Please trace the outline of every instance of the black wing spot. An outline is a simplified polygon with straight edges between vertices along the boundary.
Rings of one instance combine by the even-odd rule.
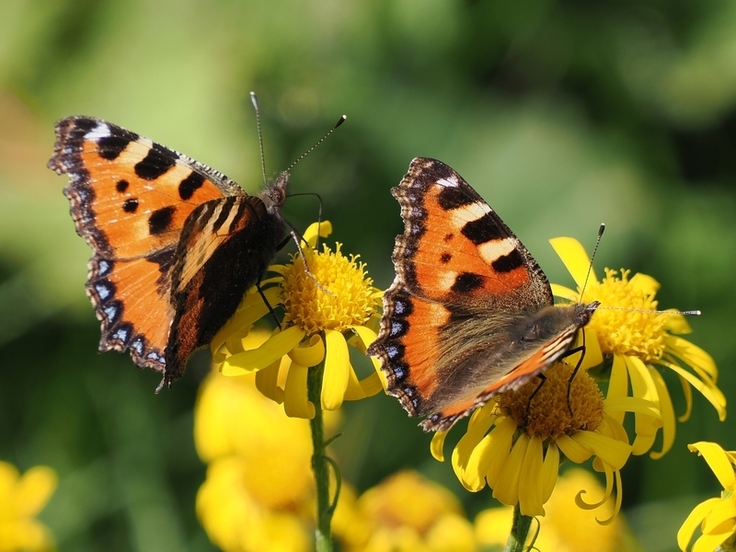
[[[139,201],[135,198],[131,198],[123,202],[123,210],[127,213],[135,213],[139,205]]]
[[[154,143],[145,158],[136,164],[134,168],[136,175],[146,180],[154,180],[164,174],[176,164],[178,157],[174,152],[158,144]]]
[[[486,213],[481,217],[473,221],[466,223],[460,232],[469,239],[476,245],[483,244],[493,240],[506,239],[509,235],[505,229],[497,223],[496,217],[490,213]]]
[[[466,192],[459,187],[444,187],[438,196],[438,201],[441,207],[446,211],[456,209],[476,202],[477,198],[468,196]]]
[[[524,265],[524,260],[518,250],[514,249],[512,252],[495,260],[491,265],[495,271],[502,273],[510,272]]]
[[[179,195],[182,200],[189,200],[194,194],[194,192],[202,186],[205,180],[205,177],[193,171],[190,175],[183,179],[179,185]]]
[[[450,253],[446,252],[440,256],[440,262],[444,264],[446,264],[452,259],[452,255]]]
[[[125,192],[127,190],[129,186],[129,182],[124,179],[120,179],[116,184],[116,190],[121,193]]]
[[[148,220],[149,230],[149,234],[154,235],[161,234],[167,230],[171,224],[176,208],[172,206],[168,206],[157,210],[152,213]]]
[[[483,286],[484,281],[484,277],[474,273],[464,272],[457,276],[457,277],[451,288],[452,292],[461,294],[470,293]]]
[[[113,135],[101,138],[97,141],[98,153],[101,157],[107,160],[114,160],[126,149],[129,143],[133,140],[133,136],[121,135]]]
[[[452,241],[450,240],[454,239],[454,235],[453,233],[449,233],[444,236],[444,241],[447,242]]]

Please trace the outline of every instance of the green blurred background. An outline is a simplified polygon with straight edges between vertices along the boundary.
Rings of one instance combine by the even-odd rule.
[[[71,114],[94,115],[131,129],[223,171],[254,193],[262,184],[250,90],[258,92],[263,114],[266,163],[270,175],[286,167],[346,112],[349,122],[292,171],[291,192],[318,192],[345,252],[360,253],[380,288],[390,284],[393,237],[402,230],[398,206],[389,193],[415,156],[434,156],[453,166],[489,201],[533,253],[552,281],[573,284],[546,240],[570,234],[591,249],[600,221],[609,225],[595,264],[649,273],[662,283],[660,306],[702,310],[690,339],[713,354],[721,371],[720,386],[732,402],[736,397],[733,276],[736,272],[736,3],[726,0],[519,1],[395,0],[277,0],[272,2],[183,0],[3,0],[0,4],[0,458],[25,468],[47,463],[61,474],[60,488],[40,518],[51,527],[63,551],[214,550],[194,516],[194,496],[205,475],[192,443],[192,410],[199,382],[209,368],[206,352],[191,360],[185,379],[157,397],[158,374],[136,370],[127,355],[96,354],[99,326],[83,290],[90,250],[76,234],[62,190],[67,181],[44,168],[53,147],[53,121]],[[711,406],[697,394],[691,420],[679,426],[675,448],[663,459],[633,458],[624,469],[624,511],[646,551],[675,550],[675,532],[691,508],[720,489],[704,461],[686,450],[686,443],[709,439],[736,449],[731,422],[719,423]],[[460,489],[449,467],[429,459],[428,439],[391,398],[382,396],[348,407],[344,431],[336,446],[346,478],[363,490],[401,467],[414,467],[456,491],[471,514],[493,503],[487,491],[472,495]],[[285,214],[299,229],[317,218],[318,202],[308,197],[289,200]],[[667,375],[680,414],[685,406],[676,380]]]

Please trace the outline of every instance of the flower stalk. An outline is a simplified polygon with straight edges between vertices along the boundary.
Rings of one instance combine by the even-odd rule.
[[[514,507],[513,514],[512,528],[503,552],[523,552],[525,549],[525,543],[528,538],[529,532],[533,518],[522,514],[518,501]]]
[[[321,401],[321,393],[325,364],[323,359],[319,364],[308,369],[307,384],[307,390],[308,400],[314,405],[315,415],[310,421],[313,450],[311,463],[316,486],[317,510],[315,536],[315,552],[332,552],[333,548],[331,529],[331,521],[334,510],[334,506],[337,502],[339,487],[336,491],[334,502],[330,504],[329,493],[329,473],[328,464],[332,464],[336,468],[335,462],[331,463],[326,455],[326,443],[324,437],[324,430],[323,413]]]

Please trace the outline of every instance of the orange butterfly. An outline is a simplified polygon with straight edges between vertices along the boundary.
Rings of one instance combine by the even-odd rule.
[[[396,278],[384,296],[384,312],[378,337],[367,352],[380,358],[388,381],[388,392],[397,398],[411,416],[428,416],[420,425],[427,431],[448,430],[455,422],[503,391],[516,389],[543,371],[569,350],[579,329],[588,323],[599,303],[554,307],[550,283],[536,261],[513,233],[474,189],[454,170],[440,161],[427,158],[414,158],[408,173],[392,193],[399,201],[405,226],[404,234],[397,237],[393,254]]]
[[[101,322],[100,352],[129,350],[135,364],[165,373],[159,389],[182,376],[190,353],[208,343],[234,313],[246,290],[260,280],[286,234],[281,208],[285,200],[289,174],[284,171],[257,196],[248,195],[230,178],[188,157],[100,119],[76,116],[60,120],[56,125],[55,152],[48,165],[54,172],[69,174],[69,184],[65,189],[77,231],[94,250],[88,266],[87,293]]]

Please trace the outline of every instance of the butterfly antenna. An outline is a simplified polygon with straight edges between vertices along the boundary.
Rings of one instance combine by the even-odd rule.
[[[299,193],[289,194],[288,198],[289,197],[304,196],[315,196],[318,200],[318,204],[319,204],[317,221],[318,225],[318,230],[315,249],[319,249],[319,245],[321,236],[320,234],[322,221],[323,205],[323,201],[319,193],[311,192],[301,192]],[[306,242],[303,237],[300,236],[301,240]]]
[[[319,140],[311,147],[305,152],[301,155],[292,163],[287,168],[285,172],[289,173],[297,163],[303,159],[326,140],[334,131],[346,121],[347,117],[346,115],[342,115],[334,126]]]
[[[257,127],[258,141],[259,145],[261,166],[264,185],[268,184],[267,183],[265,164],[264,148],[263,143],[260,110],[257,97],[255,92],[251,91],[250,94],[251,101],[255,111]]]
[[[582,298],[591,274],[592,273],[593,263],[595,257],[605,229],[605,223],[601,223],[599,228],[596,242],[592,253],[589,261],[589,265],[585,280],[580,293],[580,297]]]
[[[659,310],[645,309],[639,309],[626,307],[604,306],[599,306],[598,310],[615,310],[629,312],[649,314],[670,315],[695,316],[699,316],[702,314],[700,310],[694,310],[682,311],[674,309]]]

